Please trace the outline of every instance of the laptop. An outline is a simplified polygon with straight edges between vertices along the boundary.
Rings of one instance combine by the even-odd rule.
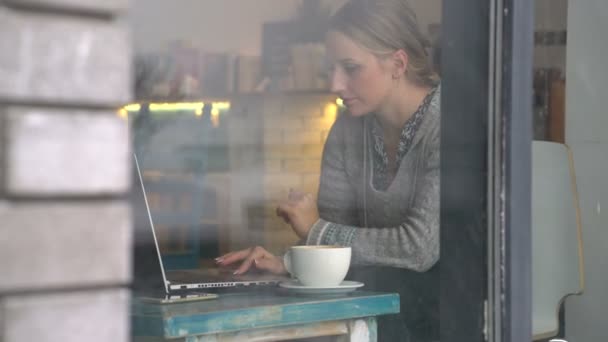
[[[282,281],[288,280],[287,277],[273,275],[257,274],[233,275],[230,270],[223,270],[219,268],[184,270],[165,270],[162,256],[154,226],[154,220],[152,216],[137,155],[133,154],[133,166],[134,174],[131,195],[134,228],[134,277],[133,290],[137,293],[156,296],[160,294],[171,295],[179,295],[187,291],[259,286],[276,285]],[[188,298],[182,294],[181,298]]]

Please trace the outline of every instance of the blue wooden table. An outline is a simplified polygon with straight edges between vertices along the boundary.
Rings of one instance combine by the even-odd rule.
[[[143,303],[135,299],[132,311],[133,341],[163,341],[167,340],[193,342],[235,342],[254,341],[258,342],[277,341],[325,336],[334,336],[334,341],[367,342],[375,342],[377,334],[376,325],[376,316],[399,313],[399,296],[395,294],[383,294],[358,291],[342,295],[326,296],[294,295],[276,290],[223,294],[217,299],[205,301],[178,304],[162,305]]]

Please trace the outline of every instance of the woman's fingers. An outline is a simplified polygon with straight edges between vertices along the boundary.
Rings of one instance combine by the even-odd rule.
[[[257,269],[269,272],[275,274],[287,274],[286,270],[283,264],[280,259],[274,256],[267,258],[265,257],[253,260]]]
[[[285,274],[286,270],[281,259],[275,256],[263,248],[258,246],[259,247],[252,248],[230,253],[216,259],[217,263],[222,266],[227,266],[242,261],[241,263],[234,273],[236,275],[243,274],[250,270],[254,265],[257,269],[277,274]]]
[[[290,223],[289,216],[288,218],[287,213],[283,212],[278,206],[276,209],[276,214],[277,216],[282,218],[283,219],[285,223]]]
[[[267,251],[261,247],[256,247],[250,250],[252,251],[244,258],[244,260],[234,273],[236,275],[243,274],[247,272],[252,266],[254,262],[255,259],[260,259],[270,254]]]
[[[251,248],[243,250],[229,253],[214,260],[219,264],[225,266],[230,265],[236,262],[243,260],[252,252],[252,248]]]
[[[290,219],[291,215],[293,215],[294,209],[290,202],[285,201],[278,204],[277,208],[277,212],[278,216],[285,218]]]
[[[291,201],[298,201],[302,199],[305,195],[305,193],[298,190],[290,189],[289,193],[288,194],[288,200]]]
[[[293,215],[297,214],[296,210],[304,204],[305,202],[314,200],[311,194],[292,189],[290,189],[286,200],[280,202],[276,208],[276,212],[277,216],[281,217],[286,223],[291,224],[293,220]]]

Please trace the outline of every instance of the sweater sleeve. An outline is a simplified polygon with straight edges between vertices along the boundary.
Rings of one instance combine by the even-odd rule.
[[[329,221],[349,225],[354,225],[358,223],[358,219],[356,199],[356,193],[347,176],[347,172],[344,159],[346,143],[344,138],[346,121],[346,117],[340,117],[332,127],[324,147],[322,162],[318,200],[319,217]]]
[[[425,158],[419,178],[416,183],[414,202],[403,222],[398,227],[360,227],[337,220],[343,215],[353,215],[347,208],[355,208],[350,201],[355,199],[354,194],[342,188],[353,189],[347,186],[347,179],[339,151],[333,146],[328,146],[324,154],[321,187],[319,193],[319,203],[324,205],[324,209],[319,211],[321,218],[313,226],[307,239],[308,245],[334,245],[351,246],[353,251],[352,264],[363,265],[379,265],[410,269],[416,271],[423,272],[431,268],[439,260],[439,204],[440,200],[439,153],[439,134],[438,129],[433,132],[425,148]]]

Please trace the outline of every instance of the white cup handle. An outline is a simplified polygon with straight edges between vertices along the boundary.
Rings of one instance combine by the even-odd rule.
[[[283,258],[283,262],[286,269],[289,274],[293,276],[291,260],[291,251],[289,250],[284,254]]]

